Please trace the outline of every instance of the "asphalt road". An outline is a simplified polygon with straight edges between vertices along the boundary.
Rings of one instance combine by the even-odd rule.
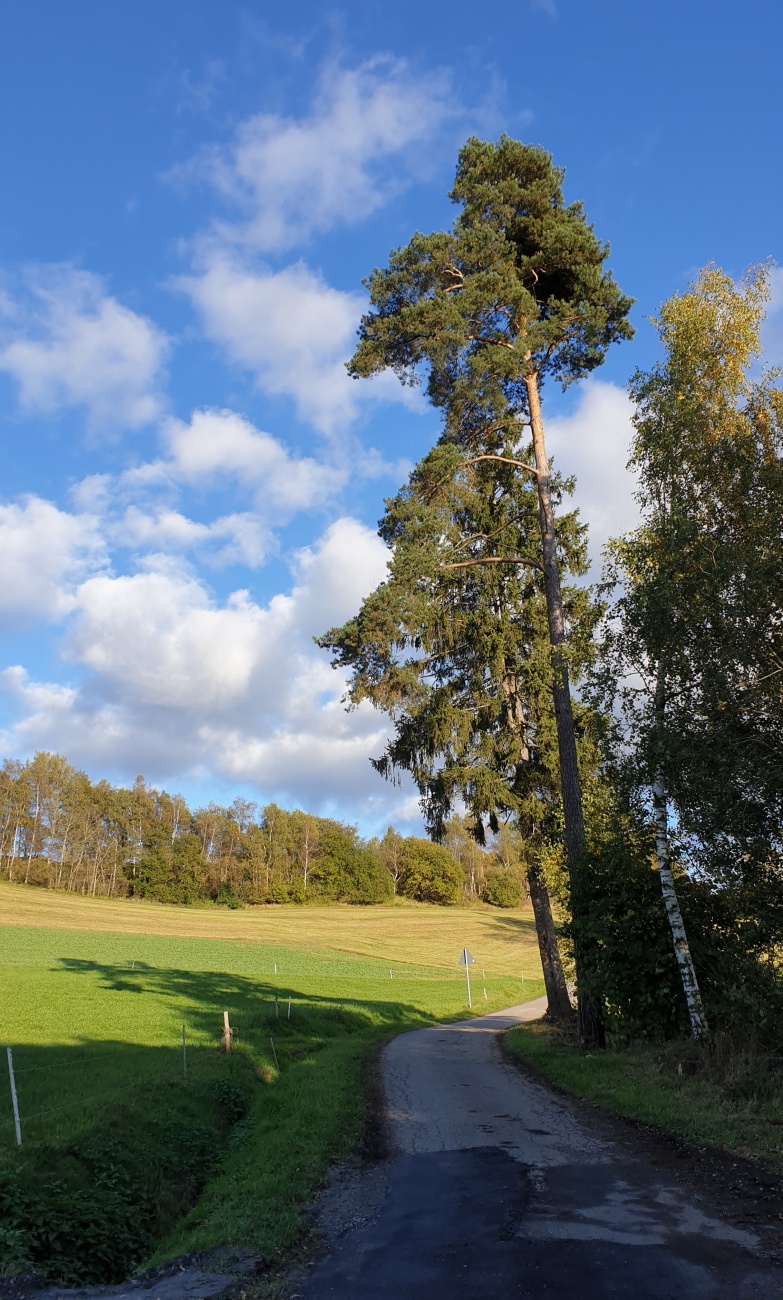
[[[514,1024],[541,1016],[546,1004],[541,1000],[475,1020],[421,1030],[396,1038],[384,1050],[381,1066],[391,1150],[389,1159],[341,1189],[342,1223],[331,1252],[297,1281],[290,1300],[452,1300],[538,1296],[543,1300],[603,1300],[620,1297],[651,1300],[782,1300],[783,1272],[760,1255],[754,1233],[715,1217],[699,1196],[578,1115],[567,1100],[528,1079],[500,1053],[498,1033]]]

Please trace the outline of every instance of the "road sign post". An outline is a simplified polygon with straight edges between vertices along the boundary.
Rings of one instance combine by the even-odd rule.
[[[467,996],[469,1009],[472,1009],[472,1003],[469,973],[469,965],[475,964],[475,960],[471,955],[465,946],[463,952],[458,962],[458,965],[464,965],[466,974]]]

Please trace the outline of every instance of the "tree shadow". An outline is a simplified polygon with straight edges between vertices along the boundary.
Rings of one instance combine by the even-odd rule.
[[[499,914],[492,917],[491,929],[497,928],[506,933],[501,936],[505,939],[521,938],[523,936],[535,938],[536,934],[535,922],[532,916],[528,918]]]
[[[198,1041],[219,1041],[222,1029],[223,1012],[228,1011],[231,1024],[247,1042],[263,1031],[268,1033],[269,1021],[274,1018],[280,1033],[288,1033],[293,1025],[295,1031],[325,1034],[360,1032],[374,1026],[380,1031],[400,1025],[435,1023],[435,1017],[404,1001],[373,997],[347,997],[326,992],[320,995],[299,990],[294,983],[286,987],[253,977],[210,971],[194,971],[178,968],[156,968],[138,961],[130,972],[128,967],[75,958],[59,958],[57,968],[71,974],[98,977],[102,988],[124,994],[143,994],[165,1000],[170,1007],[175,1007],[187,1034],[193,1034]],[[291,994],[293,1022],[288,1018],[286,1001]]]

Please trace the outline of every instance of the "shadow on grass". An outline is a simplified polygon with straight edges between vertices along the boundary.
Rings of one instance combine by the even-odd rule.
[[[535,920],[531,917],[524,918],[499,914],[492,917],[490,930],[499,929],[503,938],[512,940],[524,937],[532,939],[536,938]]]
[[[183,1078],[181,1052],[106,1041],[69,1047],[17,1047],[14,1057],[23,1146],[17,1147],[10,1105],[0,1107],[0,1275],[33,1269],[48,1280],[73,1285],[117,1282],[142,1263],[157,1242],[195,1203],[217,1166],[230,1135],[251,1109],[260,1082],[246,1053],[226,1057],[203,1049],[188,1060],[188,1079]]]
[[[242,975],[171,968],[156,968],[137,961],[132,972],[126,967],[81,959],[61,958],[56,968],[70,974],[97,977],[103,989],[130,995],[146,994],[164,1000],[186,1027],[186,1034],[201,1044],[220,1044],[223,1013],[228,1010],[232,1027],[237,1030],[241,1042],[250,1044],[267,1036],[272,1019],[279,1033],[314,1033],[319,1036],[361,1032],[370,1026],[380,1031],[403,1025],[434,1023],[437,1017],[409,1003],[397,1000],[308,993]],[[289,995],[291,999],[291,1019],[287,1016]]]
[[[24,1146],[17,1150],[9,1094],[0,1103],[0,1274],[34,1268],[50,1281],[75,1285],[119,1282],[148,1258],[162,1238],[171,1237],[214,1179],[220,1182],[218,1228],[195,1227],[208,1245],[237,1240],[272,1251],[283,1249],[298,1233],[299,1202],[309,1195],[329,1163],[355,1140],[361,1116],[363,1062],[374,1044],[398,1030],[433,1023],[435,1017],[405,1002],[324,997],[292,990],[290,1020],[287,995],[269,983],[239,975],[134,965],[136,969],[77,959],[61,959],[56,969],[88,979],[115,997],[106,1003],[106,1016],[117,1034],[128,1016],[127,1034],[159,1040],[171,1024],[172,1046],[85,1039],[74,1045],[14,1047],[14,1060]],[[224,1010],[237,1034],[229,1057],[219,1050]],[[162,1001],[143,1020],[138,994]],[[176,1023],[185,1025],[185,1058]]]

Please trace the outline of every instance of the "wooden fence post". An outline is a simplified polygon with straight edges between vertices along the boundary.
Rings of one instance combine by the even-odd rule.
[[[229,1014],[226,1010],[223,1014],[222,1049],[225,1053],[230,1054],[232,1049],[231,1045],[232,1031],[229,1024]]]

